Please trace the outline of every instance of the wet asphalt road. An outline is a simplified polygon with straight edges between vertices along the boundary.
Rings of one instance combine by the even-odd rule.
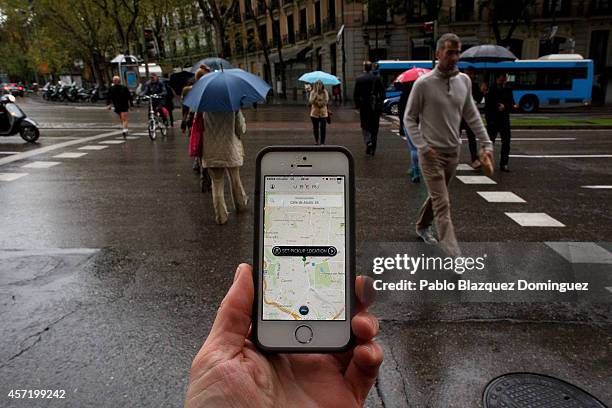
[[[253,214],[231,215],[227,226],[215,225],[210,195],[201,193],[187,153],[187,139],[176,129],[166,138],[151,142],[145,135],[119,144],[100,143],[116,140],[115,115],[98,106],[73,107],[29,102],[22,107],[46,127],[38,145],[26,145],[18,138],[0,138],[0,173],[29,173],[13,181],[0,181],[0,205],[3,209],[0,231],[0,406],[143,407],[181,406],[191,360],[203,342],[238,262],[251,261]],[[387,357],[377,385],[368,399],[368,406],[461,407],[479,406],[483,387],[492,378],[510,371],[530,371],[556,376],[585,388],[608,405],[612,404],[612,335],[610,299],[602,286],[597,302],[494,303],[472,302],[410,303],[403,299],[381,302],[374,308],[381,321],[381,341]],[[612,251],[611,189],[584,189],[588,185],[612,185],[612,158],[520,158],[511,158],[512,173],[495,175],[496,186],[474,186],[455,181],[452,187],[453,218],[458,236],[462,242],[527,243],[529,252],[500,250],[499,256],[551,257],[532,273],[545,275],[562,258],[544,247],[544,241],[596,242],[603,250]],[[389,121],[383,124],[376,158],[364,156],[356,113],[349,109],[339,109],[329,130],[328,143],[348,146],[356,159],[358,272],[368,272],[372,249],[385,244],[414,245],[413,221],[426,192],[424,186],[411,184],[407,176],[409,160],[406,145]],[[264,146],[274,144],[309,144],[312,140],[307,114],[302,108],[274,106],[246,112],[250,129],[244,139],[246,155],[241,177],[252,198],[255,154]],[[515,131],[512,155],[612,155],[611,130],[535,131]],[[5,398],[10,389],[65,389],[67,399],[59,401],[18,401]],[[546,213],[565,227],[522,227],[503,213],[519,211]],[[527,203],[487,203],[477,191],[512,191]],[[611,264],[604,261],[587,271],[612,288]],[[143,108],[131,115],[132,134],[145,133]],[[1,161],[18,153],[55,146],[53,150],[7,163]],[[60,162],[51,168],[21,168],[34,161]],[[53,158],[65,152],[88,153],[80,158]],[[109,146],[101,150],[80,150],[87,145]],[[578,275],[584,265],[573,267]]]

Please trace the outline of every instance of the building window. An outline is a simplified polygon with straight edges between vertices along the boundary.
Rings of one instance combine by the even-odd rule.
[[[259,39],[261,43],[262,46],[268,42],[267,37],[267,28],[266,24],[263,24],[258,26],[258,31]]]
[[[552,17],[553,15],[556,17],[568,16],[570,13],[570,0],[544,0],[543,7],[543,17]]]
[[[455,21],[472,21],[474,18],[474,0],[456,0],[455,13]]]
[[[273,43],[274,47],[278,47],[280,43],[280,22],[278,19],[274,19],[276,20],[273,20],[273,27],[272,25],[273,33]]]
[[[294,44],[295,42],[295,37],[294,22],[293,15],[291,14],[287,16],[287,28],[288,40],[290,44]]]
[[[335,43],[331,43],[333,44],[330,44],[330,70],[332,75],[336,75],[337,71],[337,48]]]

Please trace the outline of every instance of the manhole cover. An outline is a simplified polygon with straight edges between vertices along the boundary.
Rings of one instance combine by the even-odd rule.
[[[525,373],[511,373],[496,378],[489,383],[485,389],[483,397],[484,408],[606,408],[604,404],[588,393],[577,387],[564,381],[544,375]]]

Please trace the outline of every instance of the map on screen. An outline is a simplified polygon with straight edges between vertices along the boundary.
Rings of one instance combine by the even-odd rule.
[[[345,320],[345,264],[346,260],[345,245],[345,178],[341,176],[266,176],[264,192],[263,284],[263,320]]]

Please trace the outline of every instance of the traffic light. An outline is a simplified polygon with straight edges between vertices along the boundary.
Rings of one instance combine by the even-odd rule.
[[[421,24],[424,34],[425,39],[424,43],[433,48],[434,46],[434,37],[435,25],[435,21],[428,21],[430,22],[425,22]]]
[[[158,53],[156,41],[153,29],[148,27],[143,29],[144,42],[145,46],[145,53],[149,59],[155,59],[158,57]]]

